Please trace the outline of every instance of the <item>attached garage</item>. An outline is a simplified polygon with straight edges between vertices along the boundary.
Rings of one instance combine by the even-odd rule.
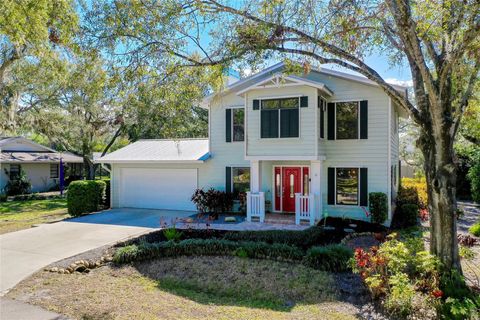
[[[197,187],[197,169],[173,169],[141,168],[122,168],[121,171],[119,195],[119,202],[121,207],[159,209],[180,210],[195,210],[195,206],[190,200],[193,193]]]
[[[111,165],[111,207],[115,207],[195,211],[196,207],[191,200],[191,196],[198,187],[198,166],[206,161],[210,156],[208,149],[208,140],[202,139],[191,139],[187,140],[141,140],[109,154],[96,161],[100,163],[106,163]]]

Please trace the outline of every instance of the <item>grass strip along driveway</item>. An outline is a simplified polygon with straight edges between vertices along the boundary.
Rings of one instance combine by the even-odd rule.
[[[0,203],[0,234],[26,229],[38,224],[62,220],[68,217],[66,199],[49,199],[47,200],[10,201]]]

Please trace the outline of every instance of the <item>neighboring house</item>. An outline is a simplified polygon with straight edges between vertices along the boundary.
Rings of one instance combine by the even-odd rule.
[[[10,179],[15,179],[22,169],[30,181],[32,192],[40,192],[47,191],[51,188],[59,184],[60,174],[60,158],[62,158],[63,163],[67,166],[70,173],[74,174],[75,171],[81,170],[83,159],[70,153],[58,152],[54,150],[38,144],[22,137],[0,137],[0,194]]]
[[[327,69],[313,70],[304,76],[282,74],[284,66],[280,63],[230,85],[223,91],[205,98],[201,106],[209,110],[209,139],[163,140],[141,140],[105,156],[97,161],[112,164],[112,207],[132,207],[183,210],[195,210],[190,198],[196,188],[213,188],[235,193],[248,190],[247,201],[248,220],[257,216],[262,222],[266,211],[294,213],[298,219],[308,220],[312,223],[321,219],[323,215],[367,219],[368,192],[384,192],[389,196],[389,224],[398,185],[398,117],[408,114],[393,103],[377,84],[365,78]],[[394,86],[402,94],[406,93],[406,87]]]

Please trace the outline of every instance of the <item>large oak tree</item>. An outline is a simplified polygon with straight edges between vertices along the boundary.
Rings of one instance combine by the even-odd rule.
[[[307,70],[309,65],[334,64],[359,73],[378,84],[389,96],[395,104],[407,110],[411,118],[420,128],[419,145],[424,155],[431,216],[431,251],[438,256],[446,267],[460,269],[456,231],[456,201],[455,196],[456,174],[453,145],[462,117],[478,78],[480,63],[480,3],[475,0],[430,0],[426,1],[396,0],[316,1],[312,0],[236,1],[207,0],[163,1],[145,0],[140,3],[129,0],[118,0],[106,4],[102,10],[105,23],[100,36],[114,44],[117,40],[129,49],[124,54],[133,53],[132,57],[140,61],[157,61],[167,56],[176,57],[178,64],[194,66],[229,65],[241,60],[255,65],[280,54],[303,62]],[[379,73],[366,63],[364,58],[373,52],[382,52],[397,62],[405,62],[409,67],[413,82],[414,100],[409,99],[397,91],[382,78]],[[201,57],[190,55],[195,50]]]

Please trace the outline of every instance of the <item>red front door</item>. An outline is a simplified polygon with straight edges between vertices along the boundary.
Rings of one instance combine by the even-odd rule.
[[[295,212],[295,193],[301,193],[301,167],[283,167],[282,170],[283,186],[282,190],[283,196],[283,208],[282,208],[284,212]]]

